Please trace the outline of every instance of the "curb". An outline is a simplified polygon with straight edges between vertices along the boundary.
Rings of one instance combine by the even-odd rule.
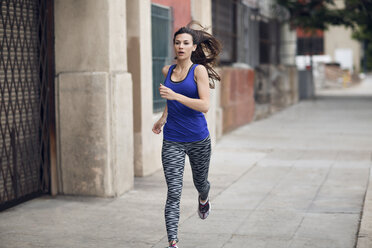
[[[370,172],[368,185],[366,194],[364,204],[361,221],[359,232],[357,238],[357,243],[356,248],[371,248],[372,246],[372,220],[371,222],[372,216],[372,169],[370,169]]]

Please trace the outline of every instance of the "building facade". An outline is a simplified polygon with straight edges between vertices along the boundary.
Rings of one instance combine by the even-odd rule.
[[[220,120],[221,125],[217,125],[218,135],[232,130],[253,120],[262,118],[298,101],[298,91],[297,70],[295,66],[296,37],[294,31],[291,31],[285,21],[285,11],[281,9],[271,0],[260,1],[254,0],[212,0],[213,32],[222,42],[224,47],[221,59],[221,71],[222,80],[218,100],[216,121]]]
[[[158,47],[159,43],[153,31],[152,20],[168,14],[165,20],[172,24],[168,31],[169,37],[161,37],[160,46],[171,48],[171,41],[174,30],[194,19],[198,20],[204,25],[211,25],[210,1],[184,1],[180,4],[170,1],[78,0],[48,0],[18,1],[1,1],[0,33],[2,50],[0,62],[1,112],[1,130],[2,138],[0,176],[0,205],[3,209],[44,193],[112,197],[119,196],[133,187],[134,176],[146,176],[161,168],[160,152],[162,137],[151,132],[152,126],[162,112],[155,108],[153,75],[154,67],[153,44]],[[170,50],[167,59],[164,63],[172,63]]]
[[[275,92],[268,85],[274,80],[282,80],[282,85],[288,85],[289,79],[279,74],[262,77],[260,66],[279,68],[282,55],[291,52],[291,47],[281,48],[280,23],[274,18],[268,17],[270,1],[265,1],[266,5],[254,0],[187,0],[183,1],[157,0],[126,1],[122,0],[36,0],[25,1],[8,0],[1,1],[0,36],[2,51],[0,61],[1,117],[0,130],[2,137],[0,168],[0,207],[3,209],[41,194],[87,195],[105,197],[116,197],[133,188],[134,176],[147,176],[161,169],[161,155],[162,135],[154,135],[151,130],[154,122],[160,118],[165,103],[158,93],[158,86],[164,79],[160,71],[164,65],[174,63],[172,43],[173,33],[179,28],[194,19],[207,28],[221,40],[223,48],[219,70],[222,79],[211,92],[211,107],[206,116],[212,139],[212,147],[221,135],[249,122],[257,117],[257,100],[260,94],[273,98]]]
[[[351,28],[347,28],[342,26],[331,26],[324,34],[324,42],[325,54],[329,55],[332,62],[336,62],[340,64],[341,68],[342,69],[350,71],[351,73],[355,72],[358,73],[360,72],[360,68],[362,56],[362,48],[360,42],[356,40],[352,39],[352,32]],[[335,5],[334,8],[338,8],[340,9],[344,8],[344,1],[335,1]]]

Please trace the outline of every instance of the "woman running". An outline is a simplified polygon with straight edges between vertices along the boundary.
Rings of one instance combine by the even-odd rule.
[[[209,88],[214,88],[214,80],[220,80],[219,76],[214,70],[221,47],[220,43],[210,34],[203,29],[199,30],[190,28],[193,23],[179,29],[174,35],[173,39],[174,49],[176,56],[176,64],[164,66],[162,72],[166,78],[164,84],[160,84],[159,90],[161,97],[168,100],[161,118],[154,125],[152,131],[157,134],[161,133],[161,129],[165,124],[163,133],[162,160],[164,173],[168,189],[165,210],[165,218],[169,247],[177,247],[178,237],[178,226],[180,211],[180,201],[183,182],[183,174],[186,154],[188,155],[192,170],[194,184],[199,194],[198,201],[198,212],[201,219],[206,219],[211,211],[211,204],[208,197],[210,188],[210,184],[208,180],[208,173],[211,154],[211,143],[206,120],[203,113],[207,113],[210,105]]]

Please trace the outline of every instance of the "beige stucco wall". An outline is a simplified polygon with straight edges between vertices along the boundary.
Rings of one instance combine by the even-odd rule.
[[[335,58],[335,49],[352,49],[353,57],[353,65],[356,72],[360,71],[361,48],[359,42],[351,38],[352,32],[350,28],[346,28],[341,26],[332,26],[324,33],[325,53],[326,55],[330,55],[333,61]]]
[[[133,97],[134,137],[134,170],[136,176],[145,176],[153,173],[161,168],[161,156],[162,134],[156,136],[152,131],[153,123],[161,116],[153,114],[152,79],[152,60],[151,27],[151,0],[143,0],[141,1],[127,1],[127,36],[128,44],[127,48],[128,56],[128,68],[133,76]]]
[[[335,60],[335,49],[352,49],[353,57],[353,66],[356,72],[360,72],[360,60],[362,55],[361,52],[361,46],[359,42],[351,38],[352,30],[348,28],[341,26],[331,26],[324,34],[324,47],[326,55],[330,55],[332,60]],[[335,5],[331,5],[328,7],[336,9],[340,9],[344,8],[344,1],[335,1]]]
[[[281,34],[280,36],[281,40],[280,53],[280,58],[281,64],[288,65],[295,65],[296,63],[295,59],[296,59],[297,42],[296,41],[297,39],[295,30],[291,30],[289,24],[287,23],[283,23],[280,30]]]
[[[211,27],[212,25],[212,5],[211,0],[191,0],[191,15],[192,19],[197,21],[205,27]]]
[[[133,186],[133,139],[132,96],[132,81],[131,74],[127,72],[126,29],[126,3],[122,0],[55,0],[55,42],[56,64],[56,93],[57,145],[57,155],[59,186],[59,193],[66,194],[105,196],[118,196]]]

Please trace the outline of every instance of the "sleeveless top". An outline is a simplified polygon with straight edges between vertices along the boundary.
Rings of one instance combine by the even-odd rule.
[[[175,100],[167,100],[168,114],[166,123],[163,130],[165,140],[179,142],[189,142],[200,141],[208,137],[209,133],[205,117],[203,113],[192,109]],[[167,76],[164,82],[165,86],[171,89],[175,92],[190,98],[194,98],[199,99],[199,97],[197,85],[194,79],[194,71],[197,65],[198,64],[193,64],[190,68],[184,80],[177,82],[173,82],[171,79],[172,72],[176,65],[170,66]]]

